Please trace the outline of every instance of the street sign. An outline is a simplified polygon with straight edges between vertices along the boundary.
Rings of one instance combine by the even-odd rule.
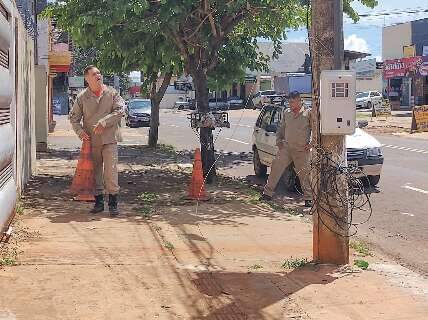
[[[406,58],[412,57],[416,56],[416,49],[415,45],[410,45],[406,46],[403,46],[403,57]]]
[[[76,76],[74,77],[69,77],[68,79],[69,83],[69,87],[72,88],[84,88],[84,77],[82,76]]]

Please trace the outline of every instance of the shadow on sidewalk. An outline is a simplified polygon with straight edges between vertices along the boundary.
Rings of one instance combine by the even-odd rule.
[[[195,319],[208,319],[212,320],[221,319],[234,319],[238,320],[251,319],[265,319],[266,315],[263,310],[281,301],[285,301],[284,305],[281,305],[282,312],[281,316],[288,319],[287,315],[298,317],[298,319],[303,319],[304,313],[298,314],[303,310],[296,310],[296,306],[292,304],[288,298],[291,295],[313,284],[324,285],[331,283],[339,277],[337,274],[337,267],[310,265],[299,269],[296,269],[288,273],[269,273],[259,272],[251,273],[229,272],[222,272],[198,273],[196,279],[192,281],[196,287],[201,293],[210,298],[213,309],[210,314],[204,317]]]
[[[108,266],[111,260],[121,269],[110,269],[113,277],[119,280],[122,287],[129,289],[132,285],[128,279],[133,279],[142,286],[149,286],[144,280],[143,276],[121,261],[121,256],[126,255],[126,248],[112,242],[107,245],[99,235],[87,231],[70,222],[95,222],[107,219],[113,219],[147,226],[151,234],[156,241],[156,246],[162,253],[161,259],[167,263],[166,269],[156,270],[153,276],[158,280],[160,288],[168,288],[169,281],[173,279],[180,284],[186,300],[179,302],[187,307],[193,319],[265,319],[264,309],[285,300],[284,316],[288,311],[288,300],[284,299],[312,284],[327,284],[336,280],[334,267],[310,265],[287,273],[214,271],[210,272],[184,271],[176,266],[187,262],[165,247],[168,235],[163,235],[157,224],[164,223],[173,227],[185,245],[185,250],[202,266],[214,266],[218,248],[206,238],[188,227],[202,224],[238,227],[246,224],[245,219],[256,217],[263,217],[273,220],[287,220],[288,216],[275,213],[271,208],[259,203],[249,203],[238,198],[247,191],[245,186],[234,180],[221,180],[218,185],[207,188],[212,196],[210,201],[197,205],[184,199],[191,170],[185,171],[172,167],[178,164],[191,165],[191,157],[189,153],[174,153],[167,150],[132,147],[120,147],[120,163],[124,168],[120,174],[122,214],[116,218],[109,218],[107,213],[94,215],[87,214],[92,204],[72,201],[72,195],[66,192],[71,184],[72,176],[78,154],[78,150],[53,150],[48,153],[38,155],[44,173],[37,176],[32,180],[23,199],[25,206],[34,209],[53,223],[70,224],[70,228],[83,239],[97,260]],[[138,197],[141,193],[152,193],[159,196],[154,203],[146,203]],[[151,215],[145,216],[140,214],[137,209],[144,205],[151,206],[156,210]],[[144,244],[143,227],[137,229],[137,245]],[[196,307],[201,296],[209,307],[208,311],[200,306]],[[137,301],[142,298],[133,295],[132,299]],[[194,285],[190,288],[186,285],[189,281]],[[195,288],[201,295],[195,295]],[[104,235],[110,236],[110,231]]]
[[[122,169],[119,175],[119,181],[121,188],[119,199],[121,208],[124,213],[114,219],[131,219],[135,221],[145,221],[134,219],[140,215],[138,211],[142,206],[153,206],[161,212],[165,210],[172,211],[179,209],[180,214],[168,216],[171,224],[185,223],[194,225],[204,221],[214,224],[229,224],[238,225],[236,218],[263,216],[273,219],[279,218],[268,207],[258,204],[243,204],[237,206],[236,202],[243,203],[237,198],[248,190],[247,186],[231,179],[220,179],[218,183],[207,188],[211,197],[211,201],[199,203],[197,207],[196,202],[184,200],[191,176],[192,156],[188,151],[176,153],[162,148],[154,149],[143,146],[121,146],[119,150],[119,165]],[[78,150],[62,149],[55,149],[38,155],[40,174],[34,177],[27,188],[24,200],[28,199],[28,205],[37,209],[55,223],[83,222],[94,221],[109,218],[108,213],[93,215],[87,214],[93,204],[73,201],[73,195],[68,192],[79,154]],[[148,203],[138,197],[144,193],[156,194],[159,198],[153,203]],[[224,155],[224,159],[231,163],[242,155]],[[163,219],[162,214],[154,214],[152,219]],[[185,165],[189,170],[179,169],[178,165]],[[197,212],[196,207],[203,209]]]

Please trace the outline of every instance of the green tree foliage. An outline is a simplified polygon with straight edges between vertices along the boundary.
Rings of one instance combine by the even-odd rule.
[[[183,64],[185,72],[191,74],[195,85],[198,107],[201,112],[208,112],[208,85],[224,87],[234,80],[241,80],[247,69],[260,70],[266,68],[268,59],[277,57],[280,53],[280,42],[285,39],[285,30],[298,28],[306,24],[307,0],[221,0],[217,1],[201,0],[166,1],[128,0],[67,0],[48,9],[48,13],[56,16],[60,25],[72,34],[74,40],[84,47],[95,47],[101,51],[100,62],[113,70],[144,70],[146,75],[152,72],[176,72]],[[201,128],[200,132],[203,166],[209,182],[215,176],[214,151],[211,128]],[[273,42],[275,49],[272,57],[266,57],[259,53],[256,38],[263,38]],[[354,0],[344,0],[344,11],[355,21],[358,17],[351,5]],[[374,0],[358,0],[364,4],[373,8],[378,2]]]

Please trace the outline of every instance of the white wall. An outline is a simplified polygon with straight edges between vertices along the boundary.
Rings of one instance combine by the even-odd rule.
[[[176,101],[181,97],[185,98],[186,97],[193,99],[195,98],[195,92],[193,91],[189,91],[186,96],[185,92],[178,91],[173,89],[174,88],[173,86],[169,86],[160,104],[160,108],[163,109],[169,109],[173,108]]]
[[[371,91],[376,90],[382,93],[383,87],[383,79],[382,70],[376,68],[373,79],[367,80],[368,79],[361,80],[363,79],[357,79],[356,84],[356,91],[358,92]]]
[[[382,39],[382,55],[383,61],[391,59],[398,59],[403,57],[403,46],[407,46],[412,44],[412,36],[411,23],[405,23],[396,25],[383,28]]]
[[[5,66],[0,66],[0,135],[1,139],[0,144],[0,233],[4,231],[13,215],[17,197],[16,188],[14,177],[13,163],[15,146],[14,141],[15,133],[12,125],[13,121],[13,102],[14,92],[13,79],[14,65],[12,60],[14,49],[14,38],[13,40],[14,21],[13,17],[15,9],[13,3],[8,0],[3,0],[2,2],[8,14],[8,19],[2,14],[0,14],[0,49],[4,52],[8,53],[9,61],[6,60]]]
[[[38,63],[39,65],[43,65],[48,66],[48,61],[49,39],[49,25],[48,20],[44,19],[39,19],[38,22],[38,36],[37,40],[38,54]]]

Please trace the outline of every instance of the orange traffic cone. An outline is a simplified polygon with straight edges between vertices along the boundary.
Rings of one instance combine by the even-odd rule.
[[[94,166],[91,157],[91,146],[89,141],[84,140],[82,146],[78,162],[72,184],[70,188],[71,192],[76,194],[75,200],[80,201],[94,201],[95,181],[94,170]]]
[[[187,199],[196,200],[200,201],[200,200],[204,201],[209,200],[209,195],[208,197],[205,191],[203,173],[202,168],[201,153],[199,148],[196,148],[193,166],[192,179],[189,186]]]

